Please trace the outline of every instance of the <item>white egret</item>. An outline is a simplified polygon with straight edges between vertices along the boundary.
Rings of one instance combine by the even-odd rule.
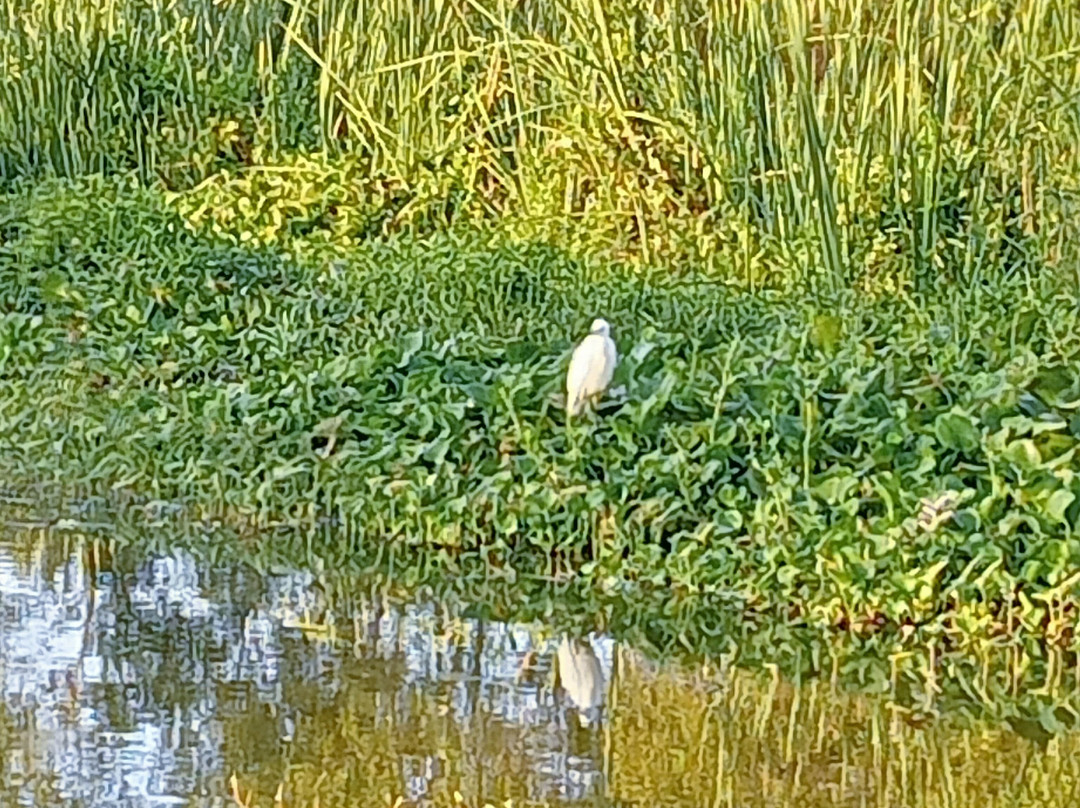
[[[604,675],[598,658],[591,644],[587,641],[575,638],[564,637],[559,644],[557,651],[558,673],[561,686],[572,705],[577,708],[579,721],[583,726],[588,724],[597,714],[604,700]]]
[[[574,350],[567,375],[567,389],[566,408],[568,417],[579,415],[588,401],[595,402],[606,390],[612,379],[617,361],[616,346],[610,335],[610,325],[603,318],[597,318],[592,322],[589,333]]]

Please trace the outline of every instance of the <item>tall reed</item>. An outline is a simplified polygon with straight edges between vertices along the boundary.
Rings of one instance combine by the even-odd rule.
[[[26,175],[129,171],[185,189],[224,170],[250,170],[284,161],[298,151],[356,163],[388,212],[385,227],[491,217],[513,222],[526,233],[662,263],[708,262],[754,284],[783,275],[824,278],[889,293],[944,271],[965,282],[1024,263],[1060,264],[1075,255],[1080,187],[1080,16],[1072,0],[1023,0],[1010,4],[972,0],[824,0],[778,4],[755,0],[281,0],[223,3],[212,0],[2,0],[0,33],[0,182]]]

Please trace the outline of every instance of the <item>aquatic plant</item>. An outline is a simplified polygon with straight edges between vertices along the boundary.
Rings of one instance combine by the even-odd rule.
[[[187,231],[170,197],[120,183],[48,184],[6,199],[0,219],[0,474],[25,491],[44,484],[203,516],[334,529],[326,541],[340,558],[370,545],[424,546],[451,558],[478,554],[491,568],[572,570],[602,585],[629,582],[678,594],[718,593],[752,612],[787,610],[793,620],[860,633],[932,623],[957,635],[1027,632],[1068,643],[1075,599],[1079,502],[1072,464],[1080,432],[1076,290],[1047,273],[953,289],[952,294],[873,300],[849,293],[819,296],[738,295],[709,277],[573,261],[548,247],[456,233],[421,241],[366,242],[346,250],[299,236],[290,249],[233,247],[227,239]],[[556,399],[574,337],[598,309],[610,313],[623,357],[614,382],[627,388],[626,399],[591,423],[585,440],[572,441]],[[927,522],[926,501],[945,503]]]

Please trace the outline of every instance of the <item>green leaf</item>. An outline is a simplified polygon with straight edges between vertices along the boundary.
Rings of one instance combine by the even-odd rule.
[[[59,270],[54,268],[47,271],[41,283],[42,294],[46,301],[53,302],[57,301],[65,297],[66,288],[68,280],[65,274]]]
[[[1062,488],[1053,492],[1050,497],[1046,500],[1044,507],[1044,511],[1049,518],[1058,523],[1064,522],[1066,511],[1076,498],[1074,493],[1067,489]]]
[[[743,524],[743,518],[741,513],[737,510],[729,510],[718,513],[715,528],[717,534],[724,535],[730,534],[735,532],[742,528]]]
[[[1052,735],[1065,731],[1066,727],[1058,720],[1054,705],[1046,705],[1041,710],[1038,717],[1038,721],[1041,727],[1048,733]]]
[[[1024,468],[1033,468],[1039,466],[1042,461],[1041,454],[1035,443],[1030,439],[1013,440],[1007,445],[1003,454],[1005,458]]]
[[[1022,415],[1002,419],[1001,426],[1012,430],[1017,436],[1024,435],[1037,436],[1045,432],[1064,430],[1067,426],[1067,421],[1053,414],[1046,414],[1037,418]]]
[[[403,339],[403,347],[402,356],[396,367],[404,367],[420,349],[423,344],[423,330],[416,330],[405,335]]]
[[[830,504],[836,504],[847,499],[851,491],[857,487],[858,483],[857,479],[851,474],[837,474],[822,481],[814,487],[814,493]]]
[[[935,433],[939,442],[947,448],[967,452],[971,452],[979,446],[980,438],[978,427],[971,417],[963,413],[954,411],[940,415],[935,422]]]
[[[644,340],[635,345],[630,352],[630,357],[637,362],[641,362],[651,351],[657,347],[655,343]]]
[[[777,574],[777,579],[780,584],[787,587],[799,574],[799,569],[794,566],[785,564],[778,569]]]
[[[819,350],[830,353],[834,351],[842,336],[842,322],[839,317],[829,314],[818,314],[813,319],[810,335],[811,344]]]
[[[735,439],[737,431],[737,426],[734,421],[728,420],[716,430],[714,443],[718,445],[731,445]]]

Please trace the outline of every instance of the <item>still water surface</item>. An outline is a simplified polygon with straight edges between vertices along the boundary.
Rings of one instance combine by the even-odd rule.
[[[662,666],[602,634],[567,636],[549,626],[474,619],[434,599],[392,597],[383,589],[358,585],[355,599],[332,605],[314,576],[299,570],[260,575],[245,567],[210,569],[182,550],[146,558],[125,572],[114,568],[76,534],[0,532],[0,806],[415,806],[438,805],[964,806],[1080,804],[1080,743],[1069,733],[1040,744],[989,723],[904,722],[885,700],[845,694],[824,682],[795,687],[778,677],[702,666]]]

